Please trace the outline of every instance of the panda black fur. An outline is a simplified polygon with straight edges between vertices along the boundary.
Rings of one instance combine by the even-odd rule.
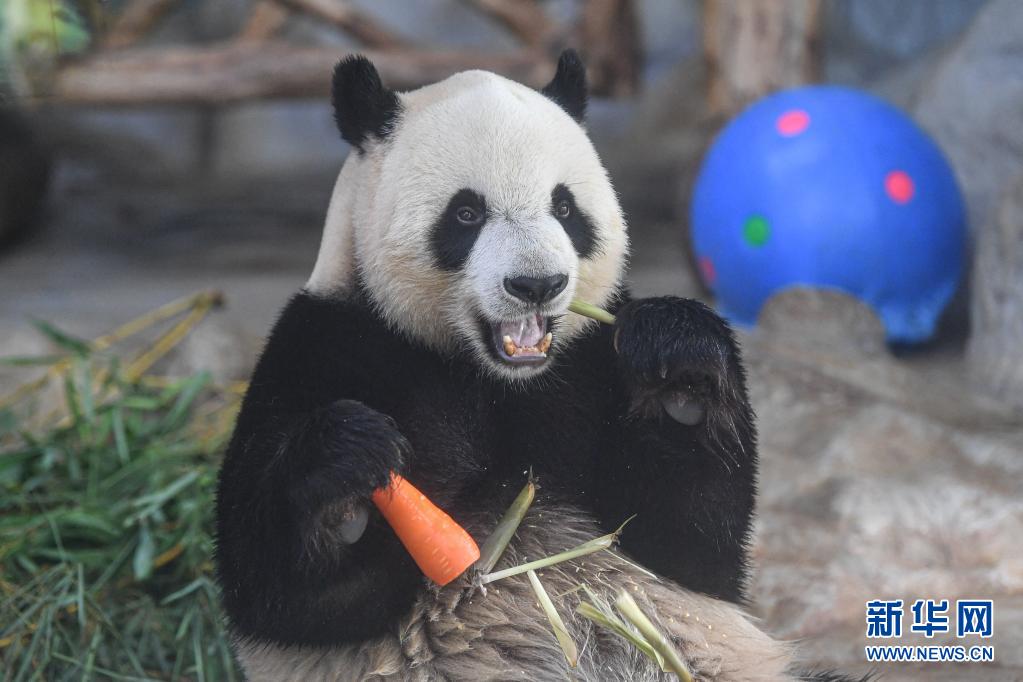
[[[342,680],[392,676],[399,679],[564,679],[570,672],[523,575],[493,584],[484,595],[462,579],[442,589],[428,584],[383,518],[370,509],[368,526],[357,540],[346,535],[367,512],[369,494],[398,470],[482,542],[533,469],[543,486],[504,563],[551,554],[615,528],[632,515],[618,554],[603,553],[543,572],[552,595],[585,581],[608,596],[626,586],[674,639],[698,680],[793,679],[791,649],[760,632],[741,612],[756,480],[755,432],[738,348],[728,325],[699,302],[670,297],[632,300],[621,284],[627,246],[624,222],[606,175],[580,126],[586,100],[584,69],[574,53],[565,53],[554,80],[540,94],[491,74],[470,71],[408,94],[386,91],[370,62],[358,57],[341,61],[334,75],[334,106],[342,136],[356,148],[339,177],[314,275],[282,312],[257,366],[221,471],[217,513],[217,574],[242,665],[251,679]],[[574,615],[571,595],[561,609],[583,652],[576,679],[660,679],[663,674],[627,646]],[[573,296],[607,307],[619,316],[614,330],[565,312]],[[678,422],[664,408],[674,402],[699,406]],[[527,350],[547,330],[554,336],[547,355]],[[503,330],[516,335],[520,357],[504,352]]]

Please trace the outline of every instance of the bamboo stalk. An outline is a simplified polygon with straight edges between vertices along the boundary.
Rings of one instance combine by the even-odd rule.
[[[123,324],[111,331],[92,340],[89,344],[90,351],[97,352],[105,350],[119,342],[151,327],[156,324],[202,304],[211,307],[221,305],[223,301],[223,293],[216,290],[207,290],[177,299],[145,313]],[[41,388],[50,380],[61,375],[71,367],[74,358],[68,357],[53,364],[42,376],[21,385],[8,394],[0,398],[0,408],[12,406],[23,398]]]
[[[599,307],[576,299],[569,304],[569,310],[575,313],[595,320],[602,323],[610,325],[613,325],[617,322],[615,316]]]
[[[480,583],[485,585],[491,582],[523,573],[530,570],[537,570],[545,568],[593,553],[608,549],[614,545],[625,525],[635,517],[635,515],[628,519],[612,533],[593,539],[563,552],[544,558],[481,576]]]

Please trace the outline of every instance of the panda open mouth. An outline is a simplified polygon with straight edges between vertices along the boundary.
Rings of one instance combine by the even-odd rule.
[[[535,314],[528,317],[489,324],[497,357],[508,363],[517,364],[541,364],[546,361],[553,337],[552,333],[548,331],[548,320],[539,314]]]

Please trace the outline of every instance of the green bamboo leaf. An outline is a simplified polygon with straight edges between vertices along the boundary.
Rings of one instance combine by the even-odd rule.
[[[79,356],[88,356],[91,352],[89,342],[64,332],[47,322],[40,320],[33,320],[32,323],[34,327],[56,345]]]
[[[8,408],[0,408],[0,436],[12,433],[18,430],[18,422],[16,416],[12,410]]]
[[[158,491],[138,498],[131,503],[135,507],[158,507],[173,497],[179,492],[196,480],[200,475],[200,471],[194,470],[186,473],[169,485]]]
[[[529,569],[527,576],[540,604],[552,627],[555,635],[565,655],[570,667],[575,668],[578,663],[578,650],[561,617],[535,572]]]
[[[67,356],[57,355],[40,355],[38,356],[6,356],[0,357],[0,365],[9,366],[51,366],[65,360]]]
[[[203,372],[190,378],[181,386],[176,399],[172,408],[162,422],[161,429],[166,430],[171,429],[179,425],[204,387],[210,382],[211,376],[208,372]]]
[[[159,410],[163,405],[160,400],[148,396],[136,395],[126,397],[119,402],[122,408],[150,412]]]
[[[605,600],[597,596],[586,584],[581,586],[590,601],[580,603],[576,610],[578,614],[607,629],[625,639],[658,665],[665,672],[671,672],[667,667],[661,654],[634,629],[619,617]]]
[[[92,384],[92,374],[90,366],[84,359],[78,358],[75,363],[75,376],[81,409],[82,415],[87,423],[91,425],[95,423],[96,417]]]
[[[692,678],[685,664],[674,647],[661,632],[643,612],[633,598],[623,588],[614,604],[619,611],[639,632],[644,638],[663,658],[668,668],[677,675],[681,682],[692,682]]]
[[[500,559],[533,501],[535,496],[536,487],[531,472],[528,481],[486,541],[480,550],[480,557],[476,563],[476,569],[483,574],[489,573]]]
[[[56,522],[63,528],[69,527],[95,531],[106,538],[114,538],[120,536],[120,531],[112,524],[97,514],[78,509],[64,511],[56,517]]]
[[[136,581],[141,581],[146,579],[151,575],[153,567],[153,561],[155,553],[155,543],[150,532],[147,524],[141,524],[139,528],[139,537],[133,559],[133,573]]]
[[[204,577],[200,577],[187,584],[186,586],[172,593],[159,602],[162,605],[168,605],[204,587],[209,581]]]
[[[111,411],[111,424],[114,438],[115,450],[122,465],[130,460],[130,453],[122,408],[118,406]]]

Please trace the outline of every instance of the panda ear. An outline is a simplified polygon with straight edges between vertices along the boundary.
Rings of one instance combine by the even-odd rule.
[[[588,94],[585,67],[578,53],[572,49],[566,49],[559,57],[556,72],[551,82],[541,89],[541,93],[556,103],[578,122],[582,123],[585,117]]]
[[[332,101],[336,123],[343,139],[361,152],[365,152],[364,145],[371,134],[382,140],[393,128],[401,111],[401,104],[396,94],[383,86],[377,70],[369,60],[360,55],[349,55],[338,62],[333,72],[332,85]]]

